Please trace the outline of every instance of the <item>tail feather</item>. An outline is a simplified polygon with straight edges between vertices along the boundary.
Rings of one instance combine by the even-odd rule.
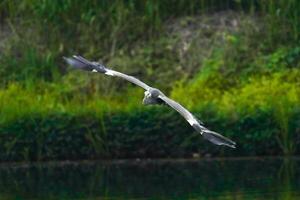
[[[236,148],[236,143],[233,141],[221,135],[220,134],[213,131],[211,131],[207,129],[203,130],[202,129],[202,134],[204,138],[217,145],[224,145],[232,148]]]

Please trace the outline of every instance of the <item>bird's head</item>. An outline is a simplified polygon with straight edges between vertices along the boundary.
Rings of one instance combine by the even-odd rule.
[[[149,91],[151,97],[154,98],[159,98],[157,97],[161,94],[160,90],[159,90],[155,88],[150,88]]]

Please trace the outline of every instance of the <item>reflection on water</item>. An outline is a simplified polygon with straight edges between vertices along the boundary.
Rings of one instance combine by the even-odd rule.
[[[300,159],[245,159],[241,160],[216,160],[194,161],[125,161],[109,162],[61,163],[49,163],[29,165],[0,165],[0,200],[5,199],[111,199],[117,200],[130,199],[210,199],[225,200],[234,199],[245,200],[260,199],[267,200],[269,199],[288,200],[300,199],[300,176],[299,169]]]

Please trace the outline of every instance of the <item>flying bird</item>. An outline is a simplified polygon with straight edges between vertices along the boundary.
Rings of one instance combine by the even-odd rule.
[[[143,103],[144,105],[159,104],[166,104],[175,110],[185,118],[190,125],[206,139],[213,143],[217,145],[224,145],[235,149],[236,144],[235,142],[227,138],[216,132],[210,130],[203,126],[203,123],[199,120],[197,118],[181,105],[175,101],[169,98],[162,92],[158,89],[151,87],[145,83],[136,78],[111,69],[97,62],[93,62],[86,59],[80,56],[75,55],[69,58],[63,57],[67,63],[75,68],[87,71],[102,73],[106,75],[122,78],[138,86],[139,86],[145,90],[144,94]]]

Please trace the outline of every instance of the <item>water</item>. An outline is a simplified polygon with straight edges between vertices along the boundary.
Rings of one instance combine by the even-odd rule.
[[[292,200],[300,199],[300,159],[243,159],[191,161],[192,160],[163,161],[114,161],[110,162],[52,163],[46,163],[29,165],[25,164],[0,164],[0,200],[13,199],[19,200],[24,199],[78,199],[82,200],[89,199],[112,199],[116,200],[135,199],[149,199],[153,200],[168,199],[176,199],[203,200],[207,199],[220,200],[229,200],[233,199],[240,200],[277,200]]]

